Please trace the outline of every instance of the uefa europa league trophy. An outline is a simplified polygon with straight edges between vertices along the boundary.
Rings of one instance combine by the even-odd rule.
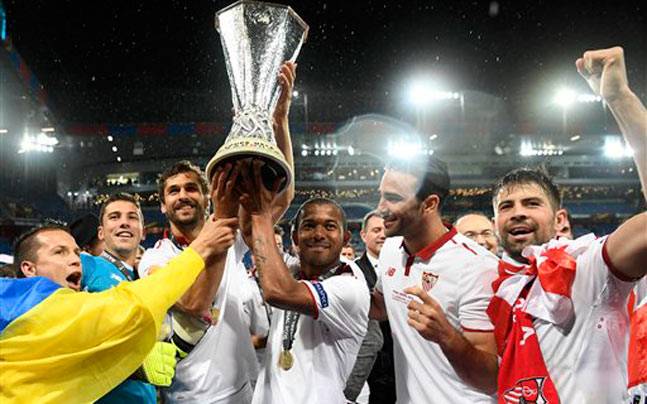
[[[206,170],[207,179],[211,180],[216,168],[228,162],[251,157],[261,158],[266,162],[262,173],[264,184],[269,188],[277,176],[284,178],[281,191],[293,180],[293,173],[284,156],[277,146],[272,127],[272,115],[281,92],[277,77],[281,66],[286,61],[294,61],[307,36],[309,26],[288,6],[247,0],[241,0],[217,12],[216,17],[216,28],[220,34],[231,89],[234,112],[233,124],[228,137],[207,165]]]

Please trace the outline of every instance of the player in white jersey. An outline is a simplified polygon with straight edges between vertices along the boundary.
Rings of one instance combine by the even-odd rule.
[[[256,384],[253,402],[257,404],[342,404],[346,402],[343,391],[366,332],[370,299],[367,284],[360,269],[352,262],[344,263],[340,261],[341,248],[349,239],[343,209],[333,201],[326,199],[312,199],[306,202],[297,213],[293,241],[299,248],[300,267],[297,279],[293,277],[283,260],[275,242],[268,207],[274,196],[273,191],[269,191],[259,184],[259,165],[255,163],[253,179],[248,178],[247,194],[241,202],[251,214],[252,220],[253,253],[265,301],[274,307],[264,366]]]
[[[257,372],[255,353],[252,344],[245,304],[236,284],[245,270],[242,261],[246,249],[240,233],[220,270],[205,271],[175,307],[174,320],[181,319],[183,326],[174,331],[174,341],[188,356],[179,361],[176,370],[176,375],[171,386],[162,393],[169,402],[191,402],[244,404],[251,401],[253,380]],[[140,264],[140,272],[144,275],[176,254],[198,234],[203,224],[209,200],[207,187],[199,169],[183,161],[164,173],[160,181],[161,211],[166,214],[171,225],[169,238],[163,240],[154,248],[145,253]],[[216,170],[212,182],[212,199],[217,217],[240,217],[241,229],[247,229],[248,217],[239,207],[239,194],[236,187],[239,167],[228,164]],[[289,165],[293,165],[292,149],[288,123],[288,116],[296,67],[295,63],[287,62],[281,67],[278,79],[281,87],[281,94],[274,112],[273,123],[277,144]],[[273,222],[278,221],[289,205],[294,195],[294,187],[291,183],[273,202],[271,210]]]
[[[380,185],[380,200],[378,208],[384,219],[384,226],[387,239],[380,253],[379,265],[380,279],[373,295],[370,317],[381,320],[388,316],[393,336],[397,397],[398,403],[488,403],[494,401],[492,395],[496,386],[497,365],[492,327],[485,311],[493,293],[490,284],[496,275],[497,258],[471,240],[446,227],[441,220],[440,208],[449,191],[449,178],[446,165],[439,160],[422,158],[421,161],[393,162],[387,167]]]
[[[607,237],[595,240],[592,236],[573,241],[553,239],[567,216],[561,206],[560,193],[550,179],[539,171],[520,169],[507,174],[494,188],[493,199],[496,225],[504,252],[504,260],[513,266],[503,271],[497,297],[505,298],[505,290],[511,291],[518,282],[528,282],[522,291],[507,302],[515,307],[500,321],[495,321],[502,360],[500,364],[498,386],[500,402],[542,399],[567,403],[620,403],[626,399],[626,357],[628,328],[627,299],[636,281],[645,275],[647,258],[647,213],[636,215]],[[643,189],[647,190],[647,111],[628,87],[622,48],[586,52],[576,63],[578,71],[586,78],[595,93],[602,96],[615,117],[627,143],[636,151],[634,156]],[[505,333],[525,323],[523,334]],[[526,260],[534,251],[542,251],[533,262]],[[535,360],[532,366],[524,355],[531,355]],[[575,258],[568,258],[563,251],[569,252]],[[528,264],[527,268],[513,268]]]

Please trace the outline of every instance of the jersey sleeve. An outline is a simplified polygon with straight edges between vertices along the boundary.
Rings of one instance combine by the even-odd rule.
[[[314,300],[317,310],[314,317],[317,321],[325,323],[332,333],[339,338],[346,338],[358,335],[362,336],[366,333],[370,296],[365,280],[348,274],[334,276],[321,282],[313,281],[302,281],[308,288]]]
[[[618,272],[610,261],[606,252],[606,242],[608,237],[605,236],[594,241],[586,251],[577,257],[576,275],[573,288],[586,303],[593,305],[602,304],[618,309],[626,305],[626,300],[634,286],[636,282],[622,280]]]
[[[458,310],[459,322],[463,330],[469,332],[489,332],[495,330],[486,312],[488,306],[493,295],[492,284],[497,275],[497,260],[494,256],[484,255],[479,255],[474,259],[472,264],[466,270],[464,281],[460,283],[459,291],[459,308]]]
[[[161,245],[165,240],[160,240],[156,246],[152,248],[147,249],[144,253],[141,259],[137,270],[140,278],[144,278],[150,275],[151,269],[156,268],[160,268],[166,265],[167,263],[172,257],[165,253],[165,249]]]

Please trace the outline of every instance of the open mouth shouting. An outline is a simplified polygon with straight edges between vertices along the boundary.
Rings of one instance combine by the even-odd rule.
[[[65,279],[67,283],[68,287],[77,291],[81,290],[80,289],[82,273],[79,271],[75,271],[66,277]]]

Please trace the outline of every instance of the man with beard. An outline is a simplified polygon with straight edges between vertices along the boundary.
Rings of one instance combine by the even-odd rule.
[[[647,272],[647,212],[634,216],[609,235],[598,239],[590,235],[572,241],[565,238],[555,238],[557,231],[563,227],[566,216],[557,187],[543,172],[519,168],[507,174],[496,184],[493,193],[493,205],[496,225],[504,251],[496,287],[497,291],[488,311],[496,327],[497,345],[501,359],[498,382],[499,399],[527,400],[541,398],[550,402],[577,403],[626,403],[627,371],[626,361],[628,328],[627,299],[633,287]],[[626,141],[636,152],[634,157],[643,190],[647,189],[647,111],[628,86],[622,48],[586,51],[576,63],[577,69],[597,95],[602,96],[613,114]]]
[[[491,324],[485,311],[492,295],[491,282],[496,275],[497,258],[473,241],[458,233],[455,228],[446,228],[441,218],[441,205],[448,196],[450,183],[446,164],[436,159],[421,157],[405,161],[393,161],[386,169],[380,184],[380,199],[378,210],[383,218],[386,240],[380,252],[378,268],[380,274],[372,299],[371,318],[383,320],[388,318],[393,333],[397,401],[403,403],[490,403],[495,400],[490,396],[496,389],[497,358]]]
[[[16,263],[21,279],[0,279],[0,373],[2,377],[0,396],[1,402],[94,402],[131,375],[141,364],[154,346],[167,310],[190,286],[205,266],[214,264],[233,243],[238,219],[216,220],[212,216],[189,248],[148,279],[120,283],[106,291],[94,293],[75,293],[80,289],[81,271],[80,250],[67,228],[47,223],[20,236],[15,245]]]
[[[245,269],[242,261],[247,248],[240,233],[233,247],[228,251],[223,271],[206,271],[180,300],[171,313],[173,328],[172,341],[187,355],[178,364],[174,380],[170,388],[162,391],[165,399],[171,402],[198,402],[243,404],[251,401],[253,379],[257,373],[257,362],[245,312],[245,303],[241,299],[248,294],[241,292],[242,285],[237,280],[245,276]],[[146,276],[175,256],[199,233],[203,225],[209,200],[207,183],[198,168],[186,162],[182,162],[167,170],[160,179],[159,192],[162,212],[167,215],[171,228],[167,238],[162,240],[153,248],[146,251],[140,264],[140,275]],[[249,220],[245,212],[239,209],[239,195],[236,186],[241,164],[228,164],[217,169],[212,180],[212,187],[222,191],[211,195],[218,218],[241,217],[241,230],[249,232]],[[278,79],[281,87],[281,93],[273,117],[273,127],[278,147],[283,153],[289,165],[293,165],[292,149],[288,123],[288,115],[295,75],[296,64],[287,61],[281,68]],[[290,185],[274,202],[272,208],[274,222],[278,221],[289,205],[294,195],[294,184]]]

